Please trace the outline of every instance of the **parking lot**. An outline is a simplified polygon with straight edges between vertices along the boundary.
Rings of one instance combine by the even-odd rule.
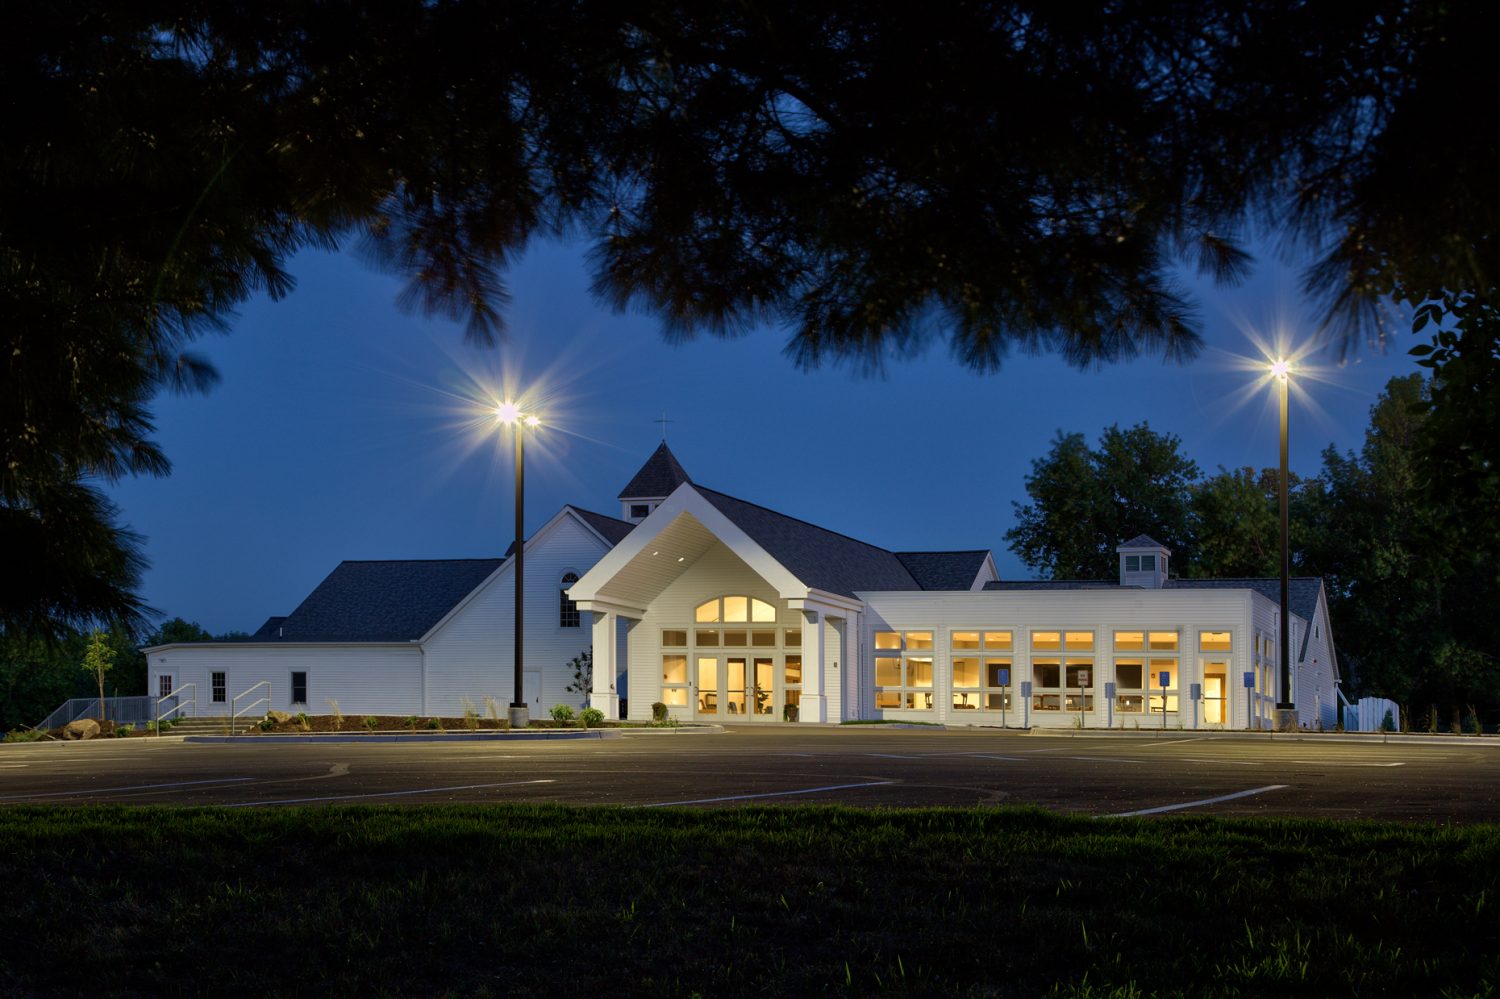
[[[1451,822],[1500,820],[1500,742],[1433,745],[1255,737],[1212,737],[1180,732],[1121,737],[875,727],[739,728],[704,732],[684,730],[626,732],[603,738],[458,742],[196,743],[167,738],[5,746],[0,751],[0,805],[111,803],[273,807],[296,804],[556,803],[581,805],[726,807],[744,804],[836,803],[860,807],[1031,805],[1091,815],[1254,814]]]

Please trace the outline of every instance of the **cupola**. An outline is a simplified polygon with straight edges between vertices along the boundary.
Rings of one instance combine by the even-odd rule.
[[[1162,588],[1168,577],[1168,565],[1170,550],[1148,536],[1140,535],[1116,548],[1119,555],[1119,578],[1121,586],[1156,589]]]
[[[617,497],[621,500],[621,518],[631,523],[640,523],[682,483],[691,481],[684,469],[663,441]]]

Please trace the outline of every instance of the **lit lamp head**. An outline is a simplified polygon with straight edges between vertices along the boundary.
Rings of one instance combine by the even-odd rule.
[[[496,418],[499,422],[507,424],[512,424],[518,421],[521,417],[521,413],[518,407],[512,402],[506,401],[496,406],[495,411]]]
[[[1290,361],[1283,359],[1278,359],[1270,365],[1270,372],[1273,377],[1281,381],[1285,381],[1288,379],[1292,366]]]
[[[536,428],[541,423],[538,417],[534,415],[528,415],[524,417],[524,424],[529,428]]]

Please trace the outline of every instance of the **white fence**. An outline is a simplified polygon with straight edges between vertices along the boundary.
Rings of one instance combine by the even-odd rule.
[[[106,718],[119,723],[141,724],[155,719],[157,698],[149,696],[118,696],[105,698]],[[44,730],[52,730],[82,717],[97,717],[100,704],[99,697],[86,698],[73,698],[66,701],[35,727]],[[175,704],[174,699],[163,704],[163,713]]]
[[[1344,710],[1344,730],[1351,732],[1375,732],[1382,731],[1388,713],[1392,732],[1400,729],[1400,709],[1396,702],[1388,699],[1372,697],[1364,697],[1356,704],[1346,703]]]

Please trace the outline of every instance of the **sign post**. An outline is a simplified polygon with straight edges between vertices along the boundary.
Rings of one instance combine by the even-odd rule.
[[[1029,728],[1029,715],[1032,692],[1032,681],[1022,681],[1020,685],[1021,691],[1021,697],[1023,701],[1023,728]]]
[[[1245,671],[1243,675],[1243,685],[1246,691],[1247,711],[1247,731],[1254,728],[1254,671]]]
[[[1169,670],[1164,670],[1160,672],[1160,677],[1162,692],[1162,717],[1163,721],[1162,728],[1164,732],[1166,731],[1167,697],[1167,691],[1170,685],[1171,674]]]
[[[1112,729],[1112,723],[1113,707],[1116,696],[1116,682],[1112,681],[1107,681],[1104,686],[1104,694],[1106,706],[1107,718],[1107,727]]]
[[[1078,675],[1080,686],[1079,706],[1080,714],[1080,729],[1084,728],[1086,724],[1085,703],[1086,705],[1086,692],[1091,678],[1088,670],[1084,669],[1078,671]]]
[[[1190,686],[1190,700],[1192,705],[1193,717],[1193,729],[1197,731],[1199,719],[1199,705],[1202,699],[1202,692],[1203,688],[1201,683],[1192,683]]]

